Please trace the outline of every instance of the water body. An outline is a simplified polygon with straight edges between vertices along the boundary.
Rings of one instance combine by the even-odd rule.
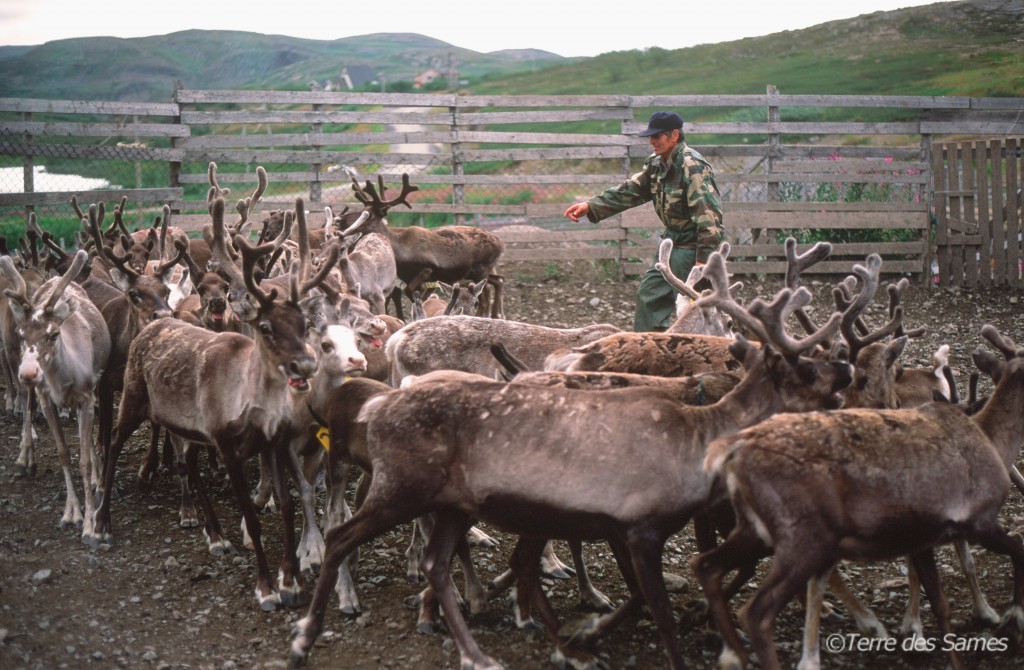
[[[33,166],[34,192],[41,192],[78,191],[85,190],[106,189],[111,187],[110,181],[104,179],[83,177],[79,175],[52,173],[48,172],[45,166]],[[24,169],[20,167],[0,168],[0,193],[24,193]]]

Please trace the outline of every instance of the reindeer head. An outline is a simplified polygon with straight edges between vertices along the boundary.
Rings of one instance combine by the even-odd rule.
[[[276,369],[286,380],[290,391],[297,394],[309,392],[309,380],[317,370],[317,363],[306,341],[308,316],[300,307],[300,292],[297,278],[293,272],[290,279],[289,294],[286,300],[277,300],[278,292],[276,288],[266,292],[255,281],[253,274],[259,259],[274,252],[274,244],[268,244],[252,247],[242,235],[235,235],[234,242],[242,256],[244,281],[249,294],[255,300],[256,310],[250,322],[265,365],[270,369]]]

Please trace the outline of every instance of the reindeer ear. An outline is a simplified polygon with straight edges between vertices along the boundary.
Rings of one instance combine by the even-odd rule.
[[[53,308],[52,313],[54,317],[61,321],[63,321],[70,317],[79,307],[79,301],[73,297],[69,296],[59,300]]]

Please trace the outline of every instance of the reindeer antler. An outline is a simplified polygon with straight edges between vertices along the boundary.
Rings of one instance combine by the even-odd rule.
[[[1002,334],[992,324],[984,324],[981,330],[982,337],[990,343],[995,348],[1003,354],[1007,361],[1017,357],[1024,357],[1024,349],[1019,349],[1014,341],[1010,338]]]
[[[263,309],[268,308],[279,295],[275,287],[268,293],[260,288],[254,277],[254,272],[258,264],[259,259],[272,253],[276,248],[271,244],[265,244],[255,247],[250,245],[242,235],[236,235],[233,241],[241,254],[243,266],[242,271],[243,279],[247,290],[257,301]]]
[[[804,286],[794,290],[787,287],[780,290],[772,302],[768,304],[759,298],[753,300],[747,309],[742,308],[731,295],[724,257],[719,252],[712,252],[705,266],[705,276],[711,281],[713,288],[710,293],[701,297],[697,304],[709,304],[730,315],[756,335],[763,344],[772,346],[787,358],[791,360],[829,340],[839,327],[842,314],[836,311],[825,325],[799,340],[795,339],[785,331],[785,320],[792,313],[804,308],[813,299],[811,294]]]
[[[785,286],[795,292],[800,286],[799,277],[804,271],[830,255],[832,250],[832,244],[824,241],[817,243],[801,255],[796,253],[796,238],[788,237],[785,241],[785,249],[787,260],[787,266],[785,280]],[[807,334],[817,331],[817,327],[803,308],[796,310],[795,317]]]
[[[863,321],[862,312],[873,300],[877,291],[882,260],[878,254],[870,254],[866,260],[866,267],[858,264],[853,265],[854,274],[862,280],[863,286],[859,294],[853,296],[852,291],[857,279],[850,277],[833,289],[834,302],[842,312],[840,330],[849,348],[849,362],[855,362],[859,352],[868,345],[881,340],[895,333],[899,336],[902,327],[903,311],[902,306],[890,304],[890,321],[872,332]],[[858,335],[858,329],[863,333]]]
[[[89,257],[89,253],[84,250],[79,250],[76,254],[71,266],[55,286],[43,308],[47,312],[51,311],[67,288],[80,273],[88,261]]]

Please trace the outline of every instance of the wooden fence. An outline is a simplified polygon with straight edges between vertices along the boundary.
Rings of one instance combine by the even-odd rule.
[[[648,204],[597,225],[569,223],[560,216],[568,204],[614,186],[636,170],[651,148],[637,133],[653,110],[668,108],[682,112],[686,137],[714,166],[733,246],[731,268],[736,274],[784,272],[783,237],[794,234],[801,243],[830,238],[835,252],[814,272],[841,273],[873,250],[884,254],[883,272],[909,274],[931,283],[932,259],[938,256],[943,283],[972,283],[969,244],[981,249],[983,241],[933,228],[931,213],[936,202],[933,174],[948,174],[947,141],[976,143],[1024,133],[1024,99],[929,97],[784,95],[769,87],[764,95],[586,96],[495,96],[313,92],[176,90],[171,104],[153,104],[0,98],[0,159],[20,160],[25,176],[22,192],[0,194],[0,211],[24,216],[25,209],[60,208],[71,216],[70,195],[83,202],[116,201],[124,194],[136,208],[172,206],[174,223],[195,231],[208,221],[205,202],[208,163],[217,162],[219,183],[241,195],[255,187],[255,167],[264,165],[272,180],[262,210],[292,208],[298,195],[314,213],[355,203],[350,187],[352,175],[397,187],[405,172],[420,189],[410,197],[411,212],[393,212],[393,225],[457,222],[493,228],[507,240],[507,260],[553,261],[575,259],[615,262],[628,274],[641,273],[654,253],[661,225]],[[161,182],[111,190],[34,192],[31,175],[36,165],[70,157],[162,167]],[[1008,244],[1000,263],[1009,268],[1021,249]],[[989,277],[992,284],[1020,281],[1000,272]]]
[[[1024,137],[935,144],[933,152],[938,275],[943,285],[962,285],[986,287],[996,285],[1022,286],[1021,255],[1024,251],[1021,184]]]

